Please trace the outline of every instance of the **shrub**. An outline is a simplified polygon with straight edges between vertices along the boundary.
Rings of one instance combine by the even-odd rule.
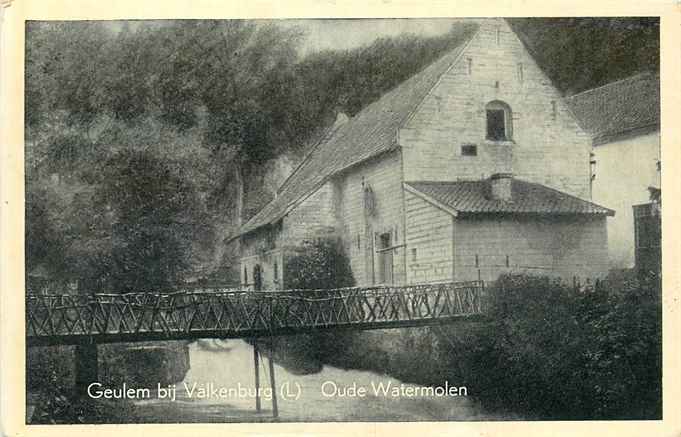
[[[322,239],[312,242],[306,242],[298,250],[296,254],[287,258],[284,268],[285,282],[286,288],[299,290],[330,289],[349,287],[355,284],[352,274],[349,260],[345,254],[339,240]],[[328,355],[336,353],[328,349],[327,335],[323,334],[312,334],[280,337],[276,340],[275,355],[278,362],[293,373],[315,373],[322,369],[321,360],[328,362]],[[353,334],[345,333],[333,333],[336,340],[342,343],[342,339],[347,339]],[[262,348],[270,347],[264,341]]]
[[[656,419],[661,415],[661,315],[658,281],[640,281],[622,276],[606,281],[604,287],[585,293],[554,279],[519,275],[502,275],[492,288],[490,310],[491,324],[474,332],[468,331],[463,339],[457,331],[457,326],[448,327],[446,334],[456,353],[446,354],[451,370],[449,379],[466,380],[474,394],[487,409],[512,411],[531,419]]]
[[[349,287],[355,284],[351,269],[349,260],[346,255],[339,240],[320,239],[314,242],[305,242],[296,255],[289,257],[286,262],[285,267],[286,289],[328,289]]]
[[[662,406],[661,370],[662,366],[662,333],[661,290],[659,278],[653,276],[639,279],[632,276],[606,282],[608,292],[594,308],[582,312],[587,315],[580,320],[585,326],[583,349],[585,379],[589,384],[591,407],[596,417],[636,419],[660,419]]]

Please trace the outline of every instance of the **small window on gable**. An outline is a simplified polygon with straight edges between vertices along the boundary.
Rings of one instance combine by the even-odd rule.
[[[412,261],[415,262],[417,261],[417,250],[416,248],[412,248],[411,251],[412,257]]]
[[[555,101],[551,101],[551,116],[553,120],[555,120],[557,116],[557,110],[556,101],[554,100]]]
[[[497,26],[496,29],[496,44],[498,45],[500,44],[501,36],[501,32],[500,27]]]
[[[517,70],[518,80],[522,82],[524,77],[523,65],[522,63],[518,63],[517,66]]]
[[[467,58],[467,73],[468,75],[472,75],[472,65],[473,61],[472,58]]]
[[[492,101],[486,105],[486,128],[487,126],[486,139],[494,141],[502,141],[511,140],[512,136],[512,115],[510,107],[506,103],[499,101]]]
[[[461,156],[477,156],[477,145],[471,144],[465,144],[461,146]]]

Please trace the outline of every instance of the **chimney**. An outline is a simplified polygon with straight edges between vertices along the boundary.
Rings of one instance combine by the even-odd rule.
[[[336,118],[333,125],[331,129],[335,131],[337,128],[349,121],[349,117],[343,112],[339,111],[340,112],[337,112]]]
[[[491,198],[495,200],[512,201],[512,181],[513,177],[511,173],[497,173],[490,176],[489,180],[491,191],[490,189]]]
[[[339,128],[343,125],[348,122],[350,118],[343,112],[337,112],[336,118],[332,126],[329,128],[319,142],[322,143],[328,141]]]

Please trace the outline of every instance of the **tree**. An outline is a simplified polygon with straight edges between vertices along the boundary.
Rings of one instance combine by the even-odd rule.
[[[137,291],[167,287],[182,281],[183,275],[190,264],[193,243],[210,239],[212,229],[206,221],[206,215],[191,184],[176,174],[168,163],[148,153],[125,150],[110,159],[103,168],[100,184],[93,202],[97,211],[101,211],[98,221],[100,228],[105,227],[110,230],[110,252],[101,254],[98,264],[106,270],[114,289],[118,291]]]

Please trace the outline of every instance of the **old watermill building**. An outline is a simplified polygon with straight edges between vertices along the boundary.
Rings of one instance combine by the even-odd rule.
[[[274,199],[239,229],[242,286],[267,289],[286,288],[285,261],[303,242],[319,238],[340,238],[358,285],[414,283],[449,280],[493,280],[506,271],[564,276],[597,277],[608,271],[607,219],[615,212],[592,202],[591,139],[560,94],[504,19],[482,20],[466,41],[347,120],[336,124],[335,130],[316,146],[280,187]]]

